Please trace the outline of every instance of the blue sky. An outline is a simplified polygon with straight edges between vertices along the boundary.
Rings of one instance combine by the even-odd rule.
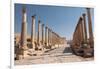
[[[41,5],[25,4],[15,4],[15,15],[14,13],[15,17],[15,22],[14,27],[15,27],[14,29],[15,33],[19,33],[21,32],[22,16],[22,7],[24,6],[26,7],[27,15],[27,31],[30,36],[31,30],[31,22],[32,24],[31,16],[35,14],[37,15],[36,18],[36,30],[37,32],[38,17],[39,15],[40,17],[41,22],[45,24],[45,26],[47,22],[48,24],[48,25],[50,28],[61,36],[64,37],[66,37],[66,39],[71,39],[74,31],[75,29],[75,27],[78,21],[80,16],[82,16],[82,13],[86,13],[86,11],[85,7],[76,7],[60,6],[55,6]],[[94,29],[94,9],[91,9],[92,21],[92,25]]]

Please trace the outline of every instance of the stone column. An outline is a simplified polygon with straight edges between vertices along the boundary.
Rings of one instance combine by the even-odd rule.
[[[83,20],[84,24],[83,23],[84,27],[84,32],[85,38],[84,39],[86,43],[87,41],[87,32],[86,21],[86,14],[84,12],[83,16]]]
[[[50,31],[48,27],[48,47],[50,43]]]
[[[52,30],[50,28],[50,45],[52,45]]]
[[[22,23],[21,36],[21,47],[24,49],[28,48],[27,47],[27,19],[26,8],[24,7],[22,11]]]
[[[81,32],[80,30],[81,36],[81,44],[83,44],[84,40],[84,29],[83,22],[83,18],[81,16],[80,20],[81,18],[80,22],[80,26]]]
[[[45,27],[45,46],[47,46],[47,32],[46,34],[47,30],[47,27]]]
[[[76,43],[78,43],[78,45],[82,45],[81,44],[83,40],[83,28],[82,21],[82,17],[80,17],[78,23],[76,27],[76,40],[77,38]]]
[[[17,48],[16,59],[18,59],[19,60],[24,58],[26,55],[25,51],[27,50],[27,20],[26,9],[27,8],[23,7],[22,12],[22,21],[21,34],[20,45],[18,49]]]
[[[42,45],[44,45],[44,24],[42,24]]]
[[[80,21],[81,27],[80,25],[81,29],[81,41],[83,44],[84,40],[84,31],[83,27],[84,29],[83,24],[83,18],[81,16],[81,23]]]
[[[92,26],[92,22],[91,17],[90,8],[85,8],[87,9],[88,21],[89,34],[89,41],[91,48],[93,45],[93,37]]]
[[[32,22],[31,35],[31,44],[33,49],[35,49],[35,42],[34,44],[35,40],[35,16],[32,16]]]
[[[46,25],[45,30],[45,45],[48,46],[48,27]]]
[[[38,34],[37,39],[37,44],[39,47],[40,43],[40,20],[39,18],[38,25],[38,32],[37,36]]]
[[[80,31],[81,31],[80,27],[80,23],[79,22],[77,29],[76,36],[77,42],[75,43],[78,43],[79,46],[81,43],[81,35]]]
[[[51,46],[51,29],[49,27],[48,32],[48,41],[50,48]]]
[[[52,32],[52,44],[54,48],[54,32],[52,30],[51,34]]]
[[[50,47],[51,45],[51,37],[52,39],[51,29],[49,29],[50,34],[49,32],[49,37]]]

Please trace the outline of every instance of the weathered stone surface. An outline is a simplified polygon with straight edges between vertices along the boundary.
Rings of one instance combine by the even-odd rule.
[[[35,48],[35,16],[36,15],[32,16],[32,22],[31,35],[31,44],[34,50]]]
[[[72,54],[71,50],[69,46],[62,46],[64,47],[60,47],[47,52],[41,55],[38,55],[42,52],[38,51],[35,53],[40,53],[36,56],[33,56],[25,58],[24,60],[21,60],[15,61],[16,66],[17,65],[24,65],[37,64],[42,64],[55,63],[61,63],[74,62],[88,61],[95,59],[93,57],[89,58],[85,58],[78,56],[77,56],[73,54]],[[68,48],[68,49],[67,50],[67,48]],[[65,51],[65,49],[66,49],[66,50]],[[70,50],[69,51],[69,49],[70,49]]]

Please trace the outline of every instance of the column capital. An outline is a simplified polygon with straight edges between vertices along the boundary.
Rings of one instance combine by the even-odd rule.
[[[90,8],[85,8],[88,10],[90,10]]]
[[[41,25],[44,26],[44,24]]]
[[[84,17],[80,16],[80,20],[83,20],[83,18]]]
[[[21,7],[23,8],[22,11],[24,14],[26,11],[26,7],[25,6]]]
[[[83,15],[84,18],[86,15],[86,13],[81,14]]]
[[[35,18],[36,15],[32,15],[32,18]]]

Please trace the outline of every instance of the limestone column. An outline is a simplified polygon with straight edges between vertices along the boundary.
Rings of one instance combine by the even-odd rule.
[[[33,49],[35,49],[35,42],[34,44],[35,40],[35,16],[32,16],[32,22],[31,35],[31,44]]]
[[[25,6],[22,10],[22,23],[21,36],[21,47],[24,49],[28,48],[27,47],[27,17],[26,10]]]
[[[50,28],[50,45],[52,45],[52,30]]]
[[[81,18],[83,17],[81,17],[80,24],[80,33],[81,37],[80,35],[81,40],[80,38],[81,44],[84,44],[87,40],[86,36],[87,38],[86,30],[86,26],[84,18],[86,17]]]
[[[39,18],[38,25],[38,32],[37,36],[38,34],[37,39],[37,44],[39,47],[40,43],[40,20]]]
[[[45,46],[47,46],[47,32],[46,34],[47,30],[47,27],[45,27]]]
[[[77,25],[76,28],[76,39],[75,44],[76,42],[79,46],[81,43],[80,44],[81,39],[81,32],[80,34],[81,30],[80,23],[81,18],[80,17]]]
[[[87,8],[87,10],[88,22],[89,34],[89,38],[90,46],[93,46],[93,43],[92,45],[93,41],[93,37],[92,26],[92,22],[91,17],[90,8]]]
[[[51,29],[49,27],[48,32],[49,42],[48,40],[50,47],[51,45]]]
[[[45,30],[45,45],[48,46],[48,27],[46,25]]]
[[[78,45],[82,44],[81,43],[81,32],[79,31],[81,31],[80,27],[80,23],[78,24],[77,33],[76,35],[77,37],[76,36],[77,40]]]
[[[85,38],[85,42],[87,42],[87,32],[86,21],[86,14],[84,12],[83,16],[83,20],[84,24],[83,23],[84,27],[84,32]]]
[[[52,44],[54,47],[54,34],[52,30],[51,34],[52,32]]]
[[[53,45],[52,40],[53,35],[52,34],[52,29],[51,32],[51,47]]]
[[[50,45],[50,29],[48,27],[48,45]]]
[[[80,25],[81,29],[80,33],[81,31],[81,41],[83,44],[84,40],[84,31],[83,27],[84,29],[83,24],[83,18],[81,16],[81,22],[80,23],[81,27]]]
[[[83,40],[83,28],[82,21],[82,17],[80,17],[76,28],[76,37],[77,41],[75,41],[79,44],[77,45],[81,45],[81,44]]]
[[[42,45],[44,45],[44,24],[42,24]]]

